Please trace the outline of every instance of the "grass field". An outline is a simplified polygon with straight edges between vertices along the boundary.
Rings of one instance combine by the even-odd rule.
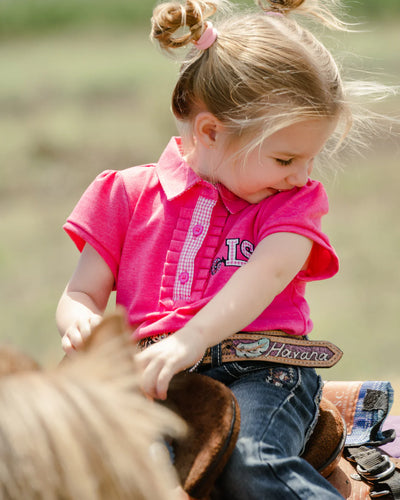
[[[144,162],[156,160],[175,128],[169,112],[169,100],[177,69],[174,63],[160,55],[149,42],[145,31],[137,30],[94,28],[90,30],[67,30],[39,35],[4,39],[0,45],[0,277],[0,338],[20,346],[46,364],[53,363],[62,357],[54,319],[57,301],[77,261],[77,252],[60,227],[82,192],[95,175],[106,168],[121,169]],[[370,139],[371,148],[365,155],[347,158],[336,175],[329,173],[322,175],[330,197],[331,211],[325,222],[325,228],[341,257],[341,270],[338,276],[326,282],[312,284],[308,289],[315,326],[314,337],[332,340],[344,350],[344,358],[338,366],[322,375],[330,379],[379,379],[400,380],[399,366],[400,268],[398,257],[400,249],[400,226],[397,222],[400,205],[399,139],[385,137]],[[400,72],[398,49],[400,38],[400,21],[369,27],[370,32],[348,35],[336,44],[336,51],[345,50],[346,58],[367,71],[374,70],[387,83],[398,84]],[[384,112],[400,109],[398,98],[392,98],[381,106]],[[365,56],[363,60],[353,59],[352,52]]]

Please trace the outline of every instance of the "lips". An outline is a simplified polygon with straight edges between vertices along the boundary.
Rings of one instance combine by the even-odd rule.
[[[276,191],[278,193],[283,192],[287,192],[292,190],[294,188],[282,189],[275,189],[271,188],[271,190]]]

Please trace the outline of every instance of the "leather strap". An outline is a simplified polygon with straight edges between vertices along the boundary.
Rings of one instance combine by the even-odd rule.
[[[268,331],[264,332],[239,332],[221,342],[221,362],[265,361],[283,364],[296,365],[319,368],[327,368],[333,366],[341,359],[343,352],[333,343],[326,341],[311,341],[302,336],[289,335],[281,331]],[[142,350],[172,334],[172,332],[142,339],[138,343],[138,347]],[[211,349],[207,348],[204,357],[189,371],[193,371],[200,365],[211,364]]]
[[[371,487],[369,494],[371,498],[378,498],[396,500],[400,500],[400,473],[399,471],[400,465],[398,460],[385,454],[377,448],[371,448],[365,446],[346,448],[345,457],[356,466],[357,473],[352,478],[366,481]]]
[[[283,364],[296,365],[319,368],[327,368],[333,366],[341,359],[343,353],[335,344],[325,341],[312,341],[305,338],[287,334],[279,331],[274,331],[270,332],[239,332],[221,342],[221,362],[244,361],[265,361]],[[211,364],[211,350],[207,349],[201,364]]]

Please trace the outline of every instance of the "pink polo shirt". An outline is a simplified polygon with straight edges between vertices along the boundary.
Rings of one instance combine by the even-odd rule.
[[[237,197],[221,185],[214,185],[200,178],[182,158],[180,138],[172,138],[157,164],[139,166],[120,171],[105,171],[98,176],[85,192],[65,224],[64,228],[81,251],[87,241],[102,256],[115,276],[116,302],[126,308],[131,325],[139,325],[135,335],[140,338],[178,330],[204,306],[223,286],[237,269],[246,264],[254,249],[262,239],[275,232],[294,232],[314,241],[308,268],[300,273],[245,330],[251,331],[282,330],[290,334],[305,335],[313,329],[308,305],[304,297],[307,281],[330,278],[338,269],[338,259],[327,237],[321,230],[321,217],[328,212],[328,200],[322,184],[311,180],[303,187],[273,195],[257,204],[251,204]]]

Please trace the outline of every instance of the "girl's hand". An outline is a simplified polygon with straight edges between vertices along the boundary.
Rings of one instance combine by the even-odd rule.
[[[85,339],[90,335],[93,328],[99,324],[102,318],[100,315],[94,314],[89,316],[84,316],[75,320],[73,324],[68,328],[63,336],[61,341],[64,352],[68,355],[79,349],[82,345]]]
[[[135,359],[138,367],[142,372],[142,388],[146,394],[156,399],[166,399],[169,384],[173,376],[183,370],[189,368],[202,358],[207,346],[199,333],[182,329],[178,332],[150,346],[140,353],[136,355]]]

